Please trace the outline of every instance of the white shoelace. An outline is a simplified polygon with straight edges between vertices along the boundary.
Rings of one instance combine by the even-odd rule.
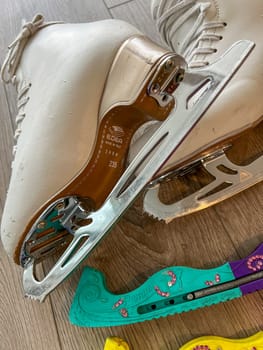
[[[213,42],[223,39],[222,36],[217,34],[209,33],[207,31],[211,31],[218,28],[223,28],[226,24],[220,21],[212,21],[208,23],[204,23],[205,16],[207,11],[210,6],[210,2],[198,3],[194,0],[160,0],[155,16],[156,26],[162,38],[166,43],[167,45],[185,58],[190,68],[202,67],[210,63],[202,57],[216,52],[216,49],[211,47]],[[178,48],[172,43],[176,40],[177,31],[183,24],[193,16],[197,17],[194,24],[186,34],[180,46],[180,52],[178,52]],[[203,47],[200,46],[201,42],[206,42],[207,45]]]
[[[14,76],[24,49],[30,37],[34,35],[38,30],[44,26],[44,17],[38,13],[32,20],[33,21],[23,24],[21,31],[16,38],[8,47],[9,50],[1,69],[1,79],[6,83],[12,82],[11,81]]]
[[[16,88],[18,94],[17,97],[17,106],[18,112],[16,118],[16,130],[14,135],[14,139],[15,143],[13,150],[13,155],[15,154],[17,141],[21,132],[21,125],[25,117],[24,108],[29,99],[27,94],[32,84],[24,81],[17,81],[15,73],[17,69],[24,49],[28,41],[38,30],[51,24],[60,23],[63,22],[50,22],[44,23],[44,18],[41,14],[37,14],[32,20],[32,22],[24,23],[21,31],[13,42],[8,47],[9,50],[1,69],[1,79],[6,83],[10,82],[17,87]]]

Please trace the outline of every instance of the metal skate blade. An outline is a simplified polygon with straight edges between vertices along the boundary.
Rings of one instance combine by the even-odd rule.
[[[29,261],[25,266],[23,281],[25,293],[41,301],[72,272],[100,241],[137,197],[147,184],[158,171],[167,159],[179,146],[190,131],[200,119],[247,57],[254,47],[254,43],[247,41],[238,41],[226,53],[210,66],[204,68],[196,69],[194,73],[188,72],[185,77],[184,81],[176,91],[174,95],[176,102],[176,107],[169,116],[160,126],[127,168],[100,209],[88,215],[86,219],[91,220],[90,224],[79,228],[74,233],[74,237],[66,250],[46,276],[40,282],[34,277],[34,260]],[[191,94],[203,85],[207,86],[197,100],[191,99]]]
[[[148,214],[159,220],[164,220],[167,224],[174,219],[207,208],[224,200],[258,183],[263,180],[263,156],[261,156],[249,165],[243,166],[239,166],[231,162],[227,157],[223,151],[222,153],[213,159],[203,160],[202,164],[207,171],[216,179],[201,189],[177,202],[170,204],[165,204],[160,200],[159,195],[160,185],[149,189],[145,195],[143,205],[144,211]]]

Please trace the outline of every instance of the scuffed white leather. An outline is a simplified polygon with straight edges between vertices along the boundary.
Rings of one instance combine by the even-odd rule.
[[[182,144],[166,163],[160,171],[162,173],[189,159],[191,157],[210,147],[214,144],[241,132],[250,127],[258,121],[263,114],[263,101],[262,97],[263,77],[263,42],[262,38],[263,28],[263,4],[262,0],[247,1],[248,0],[211,0],[211,4],[206,21],[216,20],[226,22],[226,28],[214,30],[214,32],[224,36],[222,40],[213,43],[211,46],[218,50],[214,54],[206,55],[205,59],[211,63],[236,41],[246,39],[255,42],[256,46],[250,56],[205,115],[188,136]],[[140,138],[135,141],[130,151],[130,160],[134,157],[154,131],[154,127],[152,127]],[[154,0],[152,4],[152,9],[153,17],[156,12],[155,7],[160,0]],[[176,40],[179,44],[182,40],[177,36]],[[210,44],[202,42],[203,47]],[[178,53],[180,53],[180,47],[178,47]]]
[[[131,36],[139,33],[137,29],[127,23],[117,20],[105,20],[105,21],[83,24],[61,24],[48,26],[36,33],[28,43],[23,53],[19,67],[16,73],[18,81],[24,81],[32,84],[28,94],[30,98],[25,107],[26,116],[21,126],[22,132],[19,138],[8,192],[1,225],[1,236],[4,247],[8,254],[12,256],[23,231],[35,212],[58,191],[68,184],[88,161],[92,153],[98,125],[100,103],[106,79],[116,52],[124,41]]]

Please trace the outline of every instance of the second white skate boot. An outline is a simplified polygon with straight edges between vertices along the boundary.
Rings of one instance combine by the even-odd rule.
[[[177,217],[184,215],[206,208],[223,200],[263,180],[263,159],[262,152],[256,155],[256,159],[252,161],[245,155],[242,163],[237,163],[231,160],[227,155],[232,156],[242,143],[248,143],[248,138],[257,138],[262,144],[263,134],[263,127],[262,123],[263,109],[262,89],[263,83],[263,43],[262,39],[263,25],[263,5],[261,0],[250,2],[246,0],[213,1],[193,0],[152,0],[151,10],[153,19],[164,42],[168,47],[183,56],[192,72],[202,67],[208,66],[219,58],[230,45],[241,39],[247,39],[255,42],[255,48],[243,66],[195,128],[191,132],[179,148],[164,165],[152,183],[152,187],[146,193],[144,200],[144,210],[151,215],[168,222]],[[160,195],[161,183],[184,176],[201,166],[208,172],[210,182],[197,190],[178,200],[170,199],[168,204],[163,202]],[[131,160],[154,131],[157,125],[152,125],[145,129],[140,129],[134,138],[130,153]],[[189,94],[190,104],[194,102],[205,90],[207,81],[196,91],[192,90],[193,95]],[[243,140],[236,139],[244,134]]]

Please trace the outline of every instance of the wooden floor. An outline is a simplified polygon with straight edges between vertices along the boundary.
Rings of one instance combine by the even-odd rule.
[[[228,337],[243,337],[248,336],[263,328],[263,292],[258,292],[236,300],[187,313],[124,327],[93,329],[81,329],[71,325],[68,320],[68,311],[81,274],[81,268],[77,271],[48,297],[44,303],[40,304],[23,298],[21,282],[22,270],[9,260],[1,247],[0,262],[0,349],[10,350],[49,349],[55,350],[59,349],[96,350],[102,349],[106,336],[117,335],[125,338],[133,350],[175,350],[192,338],[203,335],[212,334]],[[263,239],[263,184],[261,183],[225,202],[196,214],[178,219],[168,225],[148,219],[133,207],[112,231],[85,263],[100,269],[106,274],[109,286],[115,292],[123,292],[131,290],[145,281],[149,275],[166,266],[175,265],[184,265],[199,268],[211,268],[230,260],[238,259],[247,256]],[[151,37],[158,39],[149,15],[149,0],[12,0],[1,0],[0,23],[0,62],[2,64],[7,47],[20,28],[21,18],[31,19],[36,12],[43,13],[47,20],[59,20],[75,22],[83,22],[108,18],[118,18],[126,20],[136,25]],[[15,94],[12,87],[0,84],[0,215],[3,209],[10,173],[11,153],[15,111]]]

